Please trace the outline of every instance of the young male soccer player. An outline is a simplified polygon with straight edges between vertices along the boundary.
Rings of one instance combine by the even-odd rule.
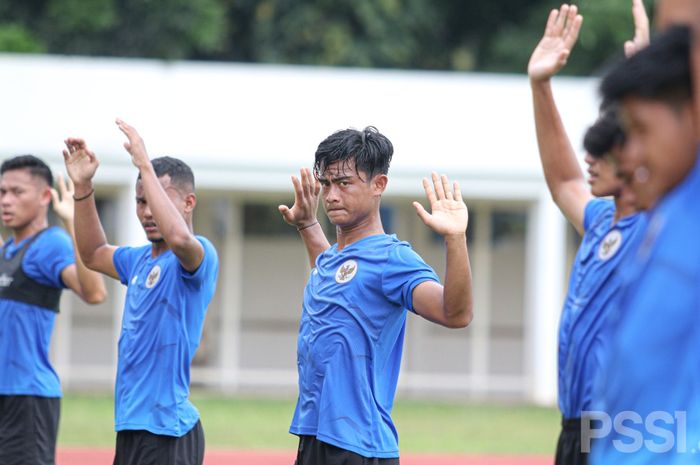
[[[298,344],[299,397],[290,432],[300,437],[296,465],[367,464],[397,464],[399,455],[397,433],[391,418],[391,413],[400,366],[407,309],[430,321],[451,328],[466,327],[472,319],[471,275],[466,243],[467,211],[457,183],[451,186],[446,176],[432,175],[433,186],[424,178],[423,183],[433,213],[428,213],[419,203],[414,202],[417,213],[427,226],[444,237],[447,254],[445,286],[441,286],[435,273],[412,249],[409,244],[384,233],[379,211],[381,197],[388,183],[388,171],[393,152],[392,143],[372,126],[360,131],[349,129],[333,133],[319,145],[315,155],[314,174],[321,185],[316,184],[308,170],[302,170],[302,182],[294,178],[295,204],[291,209],[280,205],[284,219],[298,228],[307,247],[313,267],[305,290]],[[330,248],[315,217],[319,192],[329,220],[336,227],[337,243]]]
[[[583,238],[572,269],[569,286],[560,321],[558,369],[559,405],[563,418],[556,454],[556,464],[569,465],[586,464],[589,452],[582,448],[581,435],[582,412],[591,410],[595,382],[605,348],[604,333],[610,306],[620,286],[616,271],[624,256],[636,246],[646,224],[628,196],[623,196],[623,183],[618,177],[610,155],[621,149],[624,136],[613,111],[606,111],[588,131],[584,143],[588,153],[585,160],[588,165],[590,192],[587,186],[557,109],[551,89],[551,79],[564,65],[577,39],[582,20],[575,6],[563,5],[559,11],[553,10],[549,17],[544,36],[532,54],[528,69],[532,90],[538,143],[545,177],[553,199],[562,212]],[[640,1],[636,0],[634,7],[636,24],[644,23],[647,19]],[[643,35],[625,46],[629,54],[645,43]],[[610,196],[613,200],[601,199]]]
[[[656,37],[647,48],[617,66],[605,78],[601,86],[603,98],[620,104],[621,121],[627,135],[626,149],[619,154],[621,175],[633,181],[640,204],[649,209],[649,226],[638,251],[623,271],[619,315],[613,328],[613,345],[603,372],[605,382],[601,407],[608,416],[609,435],[602,425],[593,437],[603,436],[594,444],[592,462],[598,464],[677,464],[696,463],[700,432],[700,370],[700,361],[698,316],[700,312],[700,201],[700,166],[697,155],[696,119],[693,113],[690,65],[690,34],[687,28],[673,28]]]
[[[107,243],[94,203],[92,180],[98,167],[98,160],[81,139],[67,139],[64,157],[68,172],[75,184],[76,196],[81,199],[76,208],[75,224],[78,249],[87,266],[116,279],[128,286],[118,350],[118,362],[115,398],[115,428],[118,433],[114,465],[167,464],[202,465],[204,450],[204,436],[198,412],[189,400],[189,368],[201,337],[206,310],[214,292],[218,271],[218,258],[213,245],[205,238],[193,234],[192,215],[197,201],[194,191],[194,176],[189,166],[175,158],[163,157],[150,160],[143,141],[134,128],[117,119],[118,128],[129,138],[125,146],[139,172],[136,188],[136,213],[151,244],[140,247],[115,247]]]
[[[13,233],[3,247],[0,262],[0,463],[4,465],[49,465],[55,462],[55,448],[60,410],[61,389],[59,379],[49,360],[49,344],[63,288],[69,287],[86,302],[93,304],[102,302],[106,296],[104,281],[100,275],[87,269],[75,254],[73,244],[73,186],[59,178],[58,186],[60,194],[52,189],[53,177],[49,168],[43,161],[32,155],[22,155],[4,161],[0,167],[0,204],[3,225]],[[52,196],[54,209],[62,221],[68,233],[57,227],[49,227],[47,215]]]

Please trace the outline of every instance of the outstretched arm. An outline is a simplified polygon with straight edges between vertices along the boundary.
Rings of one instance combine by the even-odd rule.
[[[58,189],[51,189],[54,210],[61,219],[73,242],[76,251],[75,258],[75,264],[66,267],[61,273],[61,280],[84,301],[91,304],[98,304],[105,300],[107,293],[103,277],[98,273],[87,268],[84,264],[79,254],[76,239],[74,223],[74,199],[75,189],[70,177],[66,183],[63,176],[59,174],[57,181]]]
[[[204,249],[193,233],[182,215],[170,199],[155,173],[142,139],[137,130],[118,118],[116,122],[120,130],[127,136],[128,140],[124,146],[131,156],[133,164],[139,169],[142,184],[147,202],[159,231],[166,243],[176,256],[182,267],[189,272],[195,272],[204,258]],[[197,200],[191,192],[185,200],[186,208],[193,208]]]
[[[466,239],[466,231],[468,223],[468,210],[461,196],[459,185],[455,182],[452,190],[447,176],[432,173],[433,188],[425,177],[423,184],[431,209],[431,214],[418,202],[413,203],[418,215],[424,223],[434,231],[444,237],[447,252],[445,282],[444,286],[434,281],[426,281],[416,286],[413,292],[413,307],[417,314],[430,321],[446,327],[455,328],[465,327],[471,322],[473,315],[472,282],[471,271]]]
[[[577,39],[583,19],[578,13],[575,6],[563,5],[560,10],[551,10],[544,35],[531,56],[528,68],[533,98],[536,131],[540,155],[546,181],[553,199],[559,208],[579,233],[583,234],[583,221],[585,206],[592,197],[561,119],[553,97],[550,80],[565,64]]]
[[[625,41],[624,48],[626,57],[630,57],[648,45],[650,40],[649,24],[649,20],[642,0],[632,0],[632,13],[634,21],[635,30],[635,34],[632,40]]]
[[[108,244],[96,208],[92,180],[99,165],[98,159],[93,152],[89,150],[84,140],[76,138],[70,138],[65,141],[67,149],[63,151],[64,160],[68,174],[74,185],[74,229],[76,246],[82,262],[90,269],[107,275],[118,280],[118,275],[112,260],[116,247]]]
[[[291,209],[285,205],[279,205],[278,209],[287,223],[297,228],[306,248],[311,268],[315,267],[316,258],[324,251],[331,247],[317,219],[317,213],[319,200],[320,184],[314,177],[309,168],[301,168],[300,173],[301,181],[295,176],[291,176],[295,194],[294,203]]]

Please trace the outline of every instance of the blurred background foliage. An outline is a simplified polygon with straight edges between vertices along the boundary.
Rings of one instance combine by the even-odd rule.
[[[531,50],[542,35],[548,11],[560,4],[549,0],[0,0],[0,52],[43,53],[157,58],[169,60],[183,59],[411,69],[481,71],[524,73]],[[582,0],[578,5],[584,17],[584,26],[573,58],[565,70],[569,74],[585,75],[595,73],[611,56],[621,55],[623,42],[632,36],[631,0]],[[651,15],[651,0],[646,1]]]

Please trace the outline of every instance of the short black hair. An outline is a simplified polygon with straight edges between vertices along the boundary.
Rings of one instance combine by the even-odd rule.
[[[393,153],[393,146],[389,139],[372,126],[368,126],[361,131],[354,129],[346,129],[335,132],[320,143],[315,154],[314,174],[317,178],[321,176],[327,167],[339,161],[343,165],[354,159],[356,172],[363,171],[371,178],[377,174],[388,174],[389,167]]]
[[[193,172],[189,166],[181,160],[173,157],[163,156],[151,160],[151,163],[158,178],[168,175],[172,184],[182,192],[187,193],[194,192],[195,188],[195,182]],[[141,179],[140,173],[137,179]]]
[[[0,166],[0,175],[1,175],[8,171],[23,169],[28,169],[31,175],[45,180],[48,186],[53,186],[53,176],[51,171],[47,164],[36,156],[29,154],[24,155],[20,155],[6,160]]]
[[[631,57],[620,62],[604,77],[600,89],[605,102],[615,102],[627,97],[638,97],[648,99],[664,101],[674,106],[690,102],[692,98],[692,81],[690,67],[691,33],[689,28],[685,26],[674,26],[653,38],[650,44]]]
[[[609,154],[614,148],[624,145],[625,139],[625,134],[619,121],[615,106],[603,110],[593,125],[589,127],[584,136],[583,143],[584,149],[591,155],[596,158],[602,158]]]

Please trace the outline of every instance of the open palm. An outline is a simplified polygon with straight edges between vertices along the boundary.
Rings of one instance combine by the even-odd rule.
[[[66,149],[63,150],[64,160],[67,172],[71,180],[76,184],[83,184],[92,180],[99,165],[97,158],[93,152],[88,147],[83,139],[75,138],[70,138],[65,141]]]
[[[528,74],[532,80],[542,80],[551,78],[565,65],[578,37],[583,19],[581,15],[577,15],[577,6],[564,5],[558,10],[552,10],[548,19],[544,35],[531,56],[528,67]]]
[[[459,184],[455,182],[452,189],[446,175],[439,176],[432,173],[432,187],[425,177],[422,182],[427,197],[430,204],[430,213],[418,202],[413,203],[418,215],[425,224],[437,233],[444,236],[464,234],[468,225],[468,212],[467,207],[462,198]]]

